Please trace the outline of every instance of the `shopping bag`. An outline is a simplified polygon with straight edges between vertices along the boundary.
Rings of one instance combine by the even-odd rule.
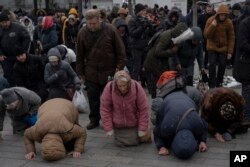
[[[72,101],[75,106],[78,110],[79,112],[84,113],[88,111],[88,103],[86,98],[84,94],[80,89],[79,91],[75,91]]]

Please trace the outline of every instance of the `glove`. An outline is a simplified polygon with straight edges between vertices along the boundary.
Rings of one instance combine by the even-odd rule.
[[[58,77],[64,76],[63,75],[65,72],[62,70],[58,70],[56,73]]]
[[[76,84],[75,87],[76,90],[79,91],[81,90],[81,85],[80,84]]]

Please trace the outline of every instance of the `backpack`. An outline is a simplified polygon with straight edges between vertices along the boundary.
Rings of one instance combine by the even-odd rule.
[[[156,96],[159,97],[163,98],[172,92],[177,90],[184,89],[186,86],[186,80],[184,76],[179,74],[177,75],[164,84],[160,86],[158,86],[156,92]]]

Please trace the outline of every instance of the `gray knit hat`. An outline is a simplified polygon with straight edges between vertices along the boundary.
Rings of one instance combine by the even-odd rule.
[[[49,60],[49,57],[54,56],[58,57],[60,61],[61,59],[61,55],[58,49],[59,48],[53,47],[55,48],[52,48],[48,51],[47,56]]]
[[[15,91],[11,88],[7,88],[9,89],[4,89],[1,93],[3,100],[6,105],[9,104],[10,104],[16,101],[17,99],[18,101],[18,96]]]

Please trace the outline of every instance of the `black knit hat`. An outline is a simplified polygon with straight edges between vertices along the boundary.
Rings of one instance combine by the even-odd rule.
[[[26,53],[26,50],[19,46],[15,46],[15,56],[19,56],[23,54],[24,53]]]
[[[136,3],[134,10],[136,16],[140,11],[141,11],[145,9],[145,6],[143,4],[139,3],[137,5]]]
[[[7,14],[3,12],[0,14],[0,22],[7,21],[9,21],[9,18]]]
[[[232,7],[232,10],[241,10],[241,5],[239,3],[235,3]]]

